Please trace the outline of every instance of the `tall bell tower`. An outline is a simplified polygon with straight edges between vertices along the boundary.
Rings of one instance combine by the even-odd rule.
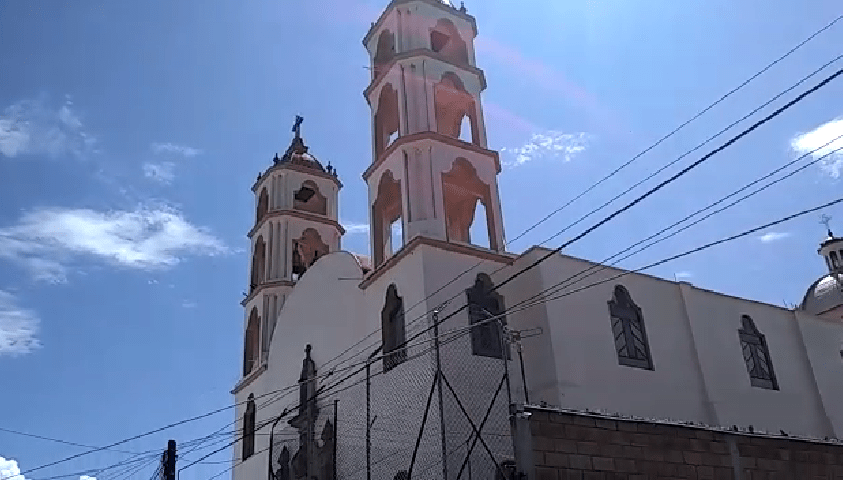
[[[364,94],[372,110],[373,146],[373,161],[362,176],[368,184],[373,267],[378,268],[401,247],[392,243],[392,228],[400,224],[403,244],[418,236],[455,243],[475,243],[470,234],[473,225],[480,222],[489,244],[480,246],[498,252],[503,252],[505,243],[497,181],[500,165],[498,154],[488,149],[480,94],[486,87],[484,74],[475,64],[474,42],[477,32],[474,18],[462,7],[458,9],[437,0],[392,0],[362,41],[371,56],[372,79]]]
[[[294,138],[281,158],[276,154],[270,167],[259,175],[252,188],[256,201],[255,224],[248,234],[252,247],[252,255],[249,291],[242,303],[246,315],[244,341],[243,384],[260,374],[267,360],[270,342],[276,318],[288,295],[308,268],[324,255],[339,250],[344,229],[338,222],[338,194],[342,186],[331,163],[324,167],[308,150],[301,135],[302,117],[297,116],[293,128]]]

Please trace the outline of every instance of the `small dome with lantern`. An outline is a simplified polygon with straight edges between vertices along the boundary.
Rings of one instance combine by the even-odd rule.
[[[799,308],[801,310],[814,315],[820,315],[830,312],[843,306],[843,237],[836,237],[828,226],[830,218],[824,216],[823,221],[827,228],[827,237],[820,245],[818,252],[824,258],[829,272],[813,283],[807,291]]]

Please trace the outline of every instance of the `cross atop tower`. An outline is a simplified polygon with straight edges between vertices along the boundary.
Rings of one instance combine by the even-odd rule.
[[[295,134],[295,139],[301,138],[300,135],[301,124],[303,123],[303,117],[299,115],[296,115],[294,125],[292,130]]]
[[[823,214],[821,218],[820,224],[825,225],[829,237],[833,237],[833,234],[830,228],[830,222],[832,218],[833,217]]]

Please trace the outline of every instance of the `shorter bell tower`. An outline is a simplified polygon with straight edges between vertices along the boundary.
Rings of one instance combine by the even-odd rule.
[[[339,250],[344,229],[338,222],[338,194],[342,186],[331,163],[324,167],[310,152],[301,135],[302,117],[297,116],[293,128],[294,138],[281,158],[276,154],[270,167],[259,175],[252,189],[255,195],[255,223],[248,235],[251,241],[251,266],[248,292],[242,303],[245,309],[244,354],[243,379],[258,375],[267,360],[270,342],[278,313],[283,306],[287,296],[310,267],[324,255]]]

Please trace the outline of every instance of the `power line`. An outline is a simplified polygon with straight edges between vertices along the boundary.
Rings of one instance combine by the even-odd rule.
[[[843,54],[828,62],[801,79],[799,81],[732,123],[693,148],[687,151],[674,160],[665,165],[638,182],[589,212],[557,232],[553,235],[542,242],[543,244],[548,242],[607,206],[613,202],[676,163],[715,139],[739,123],[745,120],[783,96],[797,87],[843,57]],[[425,317],[427,313],[409,322],[410,325]],[[495,274],[507,266],[502,266],[491,273]],[[460,294],[456,294],[447,300],[448,303]],[[586,231],[583,236],[590,232]],[[572,243],[578,239],[573,239]]]
[[[504,245],[509,245],[522,237],[542,224],[561,211],[593,190],[604,182],[665,141],[718,105],[798,50],[819,35],[829,29],[842,19],[843,15],[840,15],[820,29],[815,32],[801,42],[722,96],[714,102],[645,149],[576,196],[528,228]],[[407,308],[405,313],[412,310],[478,267],[484,261],[480,261],[473,265],[421,300]],[[377,333],[378,329],[371,333],[327,362],[329,364],[343,356]],[[418,318],[426,317],[431,312],[426,312]],[[549,241],[556,237],[551,237],[544,242]]]
[[[707,154],[701,158],[660,183],[632,201],[601,220],[570,240],[549,252],[534,262],[520,269],[501,282],[493,286],[491,291],[496,291],[516,278],[540,264],[608,222],[690,171],[769,121],[784,112],[829,83],[843,73],[843,69],[841,69],[779,108]],[[433,324],[412,336],[396,348],[401,348],[409,342],[434,328]],[[438,325],[451,318],[467,308],[468,304],[466,304],[441,319],[434,325]]]
[[[19,431],[0,427],[0,432],[33,438],[67,445],[85,448],[98,448],[92,446],[73,442],[29,433]],[[109,449],[112,451],[125,454],[133,455],[137,455],[137,452],[114,449]]]
[[[708,243],[704,245],[658,261],[630,271],[625,271],[612,277],[579,288],[559,295],[547,298],[539,302],[521,308],[522,310],[539,304],[562,298],[595,286],[610,282],[627,275],[641,272],[669,262],[710,248],[719,245],[748,236],[766,229],[794,219],[829,207],[843,202],[843,197],[816,207],[810,208],[777,220],[713,242]]]
[[[493,287],[493,292],[539,264],[590,233],[619,215],[716,154],[750,133],[762,125],[791,107],[809,95],[823,87],[841,74],[843,70],[838,70],[837,72],[777,110],[705,156],[658,185],[633,201],[610,215],[577,236],[550,252],[545,256],[512,275],[501,283]],[[36,471],[93,453],[105,450],[181,425],[214,415],[236,407],[237,403],[210,412],[173,423],[114,443],[103,447],[95,448],[52,462],[32,468],[20,474],[26,475]],[[840,20],[841,16],[781,58],[787,56],[809,40]],[[410,342],[433,327],[428,327],[415,335],[398,347],[403,348]],[[454,312],[439,320],[440,324],[463,310],[467,306],[463,306]],[[780,58],[750,79],[747,83],[781,60]],[[330,361],[336,360],[353,348],[361,343],[361,341]],[[344,378],[344,380],[359,373],[359,370]],[[363,339],[363,341],[375,334],[377,330]],[[278,392],[271,392],[263,395],[269,395]],[[458,278],[467,272],[463,272]],[[437,292],[442,290],[443,286]],[[730,92],[727,96],[734,92]]]
[[[756,184],[768,178],[809,155],[814,153],[843,138],[843,134],[834,139],[786,164],[770,173],[744,186],[732,193],[668,226],[644,239],[637,242],[606,259],[563,280],[519,303],[526,303],[548,293],[553,294],[570,281],[585,273],[596,270],[581,278],[587,278],[609,267],[605,263],[641,244],[648,241],[681,224],[699,214],[723,202]],[[612,265],[616,265],[620,262],[678,234],[693,226],[698,224],[714,215],[718,214],[784,180],[828,157],[842,150],[842,146],[809,162],[786,175],[764,185],[726,205],[659,239],[649,243],[638,249],[616,260]]]

